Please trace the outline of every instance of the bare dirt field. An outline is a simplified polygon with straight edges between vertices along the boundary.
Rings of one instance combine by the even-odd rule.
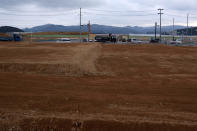
[[[191,47],[170,47],[162,45],[116,45],[110,44],[106,45],[102,44],[68,44],[46,43],[0,43],[0,131],[92,131],[186,131],[197,131],[197,48]]]

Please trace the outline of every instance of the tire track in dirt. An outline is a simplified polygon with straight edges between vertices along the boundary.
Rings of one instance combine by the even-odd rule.
[[[87,75],[94,76],[99,75],[104,75],[106,74],[98,71],[97,72],[96,63],[98,58],[100,57],[101,53],[102,46],[99,44],[82,44],[84,45],[79,45],[71,47],[64,47],[65,51],[67,50],[71,52],[68,56],[66,53],[55,52],[55,54],[45,54],[50,58],[55,60],[48,62],[45,60],[38,62],[31,62],[19,60],[12,63],[8,62],[1,62],[0,65],[0,71],[3,72],[13,72],[26,73],[47,74],[57,75],[72,76],[82,76]],[[56,59],[60,59],[60,61],[56,62]],[[31,57],[31,56],[32,55],[28,56]]]
[[[73,50],[75,54],[72,58],[71,63],[79,67],[80,70],[86,74],[100,74],[97,70],[96,66],[96,62],[99,57],[100,57],[101,53],[102,46],[99,44],[93,44],[91,45],[80,45],[74,48]]]

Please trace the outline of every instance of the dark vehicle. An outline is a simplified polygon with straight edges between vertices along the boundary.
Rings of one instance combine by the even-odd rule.
[[[83,42],[88,42],[88,40],[87,39],[83,39]]]
[[[160,39],[157,39],[151,38],[150,43],[159,43]]]
[[[13,34],[13,40],[16,41],[22,41],[22,37],[16,34]]]
[[[115,44],[116,40],[116,36],[114,36],[111,34],[107,35],[97,35],[95,38],[96,42],[114,42]]]
[[[21,36],[17,34],[13,34],[12,36],[6,36],[0,37],[0,41],[22,41],[22,37]]]
[[[109,36],[96,36],[95,38],[96,42],[105,42],[110,41],[110,40]]]
[[[122,39],[122,42],[127,42],[127,40],[126,39]]]

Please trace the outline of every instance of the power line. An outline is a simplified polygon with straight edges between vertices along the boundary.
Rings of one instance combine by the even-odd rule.
[[[45,12],[52,13],[52,12],[55,13],[53,12],[59,13],[71,11],[77,11],[77,9],[70,9],[64,10],[66,9],[62,10],[52,10],[54,11],[48,10],[24,10],[20,9],[18,10],[10,9],[6,9],[0,8],[0,11],[12,12],[16,13],[17,12],[23,12],[27,13],[25,12],[32,13],[47,13]]]
[[[105,12],[112,12],[110,13],[115,12],[120,12],[118,13],[123,12],[152,12],[156,10],[111,10],[97,9],[85,9],[88,10],[94,11]]]
[[[4,15],[17,16],[58,16],[65,15],[69,15],[72,13],[70,12],[59,13],[53,14],[24,14],[12,13],[0,12],[0,15]],[[72,14],[76,14],[74,11]]]
[[[65,12],[53,13],[55,12],[51,13],[53,12],[49,13],[39,13],[41,12],[37,13],[39,12],[35,13],[34,11],[35,14],[25,12],[21,13],[22,12],[18,13],[20,12],[9,13],[11,12],[0,11],[0,15],[4,15],[19,16],[57,16],[64,15],[75,14],[78,12],[70,12],[74,10],[72,10],[70,11]]]
[[[155,14],[104,14],[91,12],[84,12],[82,13],[89,14],[97,15],[108,16],[155,16]]]
[[[176,14],[166,13],[164,14],[167,16],[171,16],[175,17],[173,16],[177,17],[181,17],[185,18],[185,16]]]
[[[185,10],[176,10],[168,9],[167,12],[173,12],[177,14],[177,13],[181,14],[179,13],[184,14]],[[192,9],[193,10],[187,10],[188,13],[191,14],[197,15],[197,14],[195,14],[193,13],[197,11],[197,8],[196,10]]]

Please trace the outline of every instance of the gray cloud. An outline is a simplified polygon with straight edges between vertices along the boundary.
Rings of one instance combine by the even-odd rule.
[[[197,7],[197,0],[169,0],[171,1],[167,0],[144,0],[140,1],[140,0],[139,1],[135,0],[126,0],[130,3],[135,3],[144,7],[152,7],[150,8],[160,7],[173,10],[193,10],[195,9],[196,11]]]
[[[132,8],[138,8],[142,9],[151,8],[161,7],[169,9],[178,10],[190,10],[197,9],[197,0],[169,0],[171,1],[165,0],[1,0],[0,8],[16,8],[19,6],[24,6],[33,5],[38,7],[51,8],[76,8],[83,7],[81,8],[96,7],[101,6],[110,7],[110,5],[114,5],[113,8],[120,8],[118,7],[125,8],[129,8],[129,6]]]
[[[82,20],[85,24],[89,19],[93,23],[111,25],[115,25],[126,26],[128,25],[133,26],[137,25],[142,26],[153,25],[157,21],[158,23],[159,19],[157,8],[164,8],[164,14],[162,18],[163,20],[163,24],[166,25],[172,24],[172,18],[176,18],[176,23],[183,25],[185,25],[186,19],[186,14],[190,12],[190,22],[193,26],[197,24],[197,0],[169,0],[171,1],[165,0],[1,0],[0,8],[0,12],[4,12],[5,14],[0,14],[1,19],[0,21],[0,25],[15,25],[21,27],[29,27],[48,23],[68,25],[74,25],[79,24],[79,8],[82,7]],[[66,14],[59,16],[52,16],[54,17],[46,16],[19,16],[16,14],[26,14],[24,15],[32,14],[34,15],[45,14],[49,15],[58,13],[67,12],[68,9],[70,12]],[[128,10],[134,10],[145,11],[140,13],[132,12],[128,12]],[[101,12],[97,11],[94,11],[94,9],[107,10],[110,12],[105,11]],[[118,12],[111,12],[108,10],[117,11],[122,11],[122,13]],[[7,13],[13,14],[17,15],[5,15]],[[76,9],[72,13],[72,9]],[[147,14],[154,14],[150,16]],[[133,15],[140,15],[138,16],[131,16]]]
[[[103,4],[101,3],[105,3],[105,1],[99,0],[95,1],[91,0],[1,0],[1,2],[0,7],[3,8],[12,7],[17,8],[17,6],[21,6],[26,5],[26,6],[30,5],[34,5],[38,7],[53,8],[71,8],[88,7],[97,6]]]

